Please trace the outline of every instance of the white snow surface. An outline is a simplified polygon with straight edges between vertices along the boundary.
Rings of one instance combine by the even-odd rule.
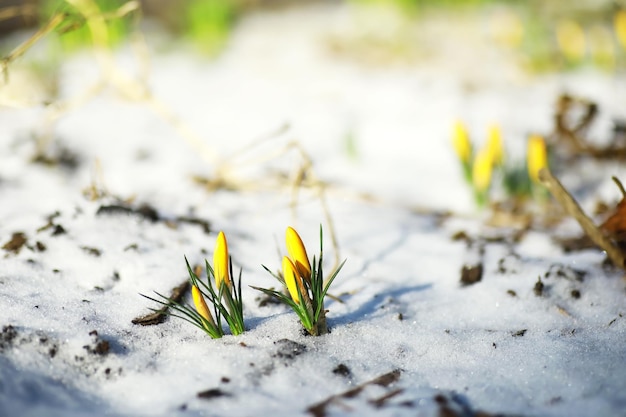
[[[194,174],[211,178],[216,169],[167,122],[143,103],[128,101],[108,90],[62,116],[53,127],[53,140],[78,155],[76,169],[33,164],[34,136],[46,133],[46,108],[0,109],[0,243],[5,244],[15,232],[23,232],[28,242],[17,255],[3,250],[0,273],[0,416],[310,416],[309,407],[337,395],[325,410],[327,415],[439,416],[446,407],[465,417],[482,412],[529,416],[626,416],[626,285],[621,272],[601,267],[605,256],[596,249],[567,254],[541,229],[528,232],[520,243],[487,243],[484,249],[482,282],[460,286],[461,267],[478,259],[478,250],[450,237],[461,229],[472,236],[500,232],[484,227],[484,216],[474,205],[450,145],[451,122],[461,117],[479,142],[492,121],[500,122],[509,149],[520,149],[527,132],[550,133],[555,99],[563,91],[590,97],[601,105],[598,135],[607,135],[610,118],[626,114],[625,78],[585,71],[574,74],[528,77],[489,66],[476,88],[465,88],[476,72],[414,64],[383,68],[365,67],[330,54],[322,47],[332,25],[343,18],[343,10],[312,9],[256,14],[242,21],[223,56],[212,62],[184,52],[153,53],[149,81],[152,92],[196,132],[243,185],[237,190],[209,191],[191,180]],[[226,232],[235,269],[243,268],[246,333],[214,340],[184,321],[172,318],[156,326],[136,326],[130,321],[157,306],[138,294],[168,293],[186,278],[184,255],[194,264],[210,258],[218,231]],[[331,333],[320,337],[304,336],[295,314],[282,305],[259,306],[260,293],[247,286],[275,287],[277,283],[260,265],[279,268],[285,227],[296,226],[311,254],[317,253],[320,223],[324,228],[325,266],[330,269],[336,255],[348,261],[329,291],[343,301],[326,300]],[[619,196],[609,176],[626,178],[624,166],[589,167],[583,164],[560,171],[566,183],[580,188],[583,207],[590,207],[596,197],[616,203]],[[110,197],[90,202],[82,193],[95,179],[112,194],[154,207],[163,220],[191,215],[211,222],[208,235],[198,225],[148,221],[136,215],[96,215],[99,206],[114,203]],[[328,184],[326,196],[339,247],[334,248],[321,202],[313,189],[301,189],[295,210],[288,182],[275,187],[274,172],[292,173],[303,161],[295,150],[282,152],[294,141],[311,157],[314,176]],[[61,97],[70,98],[97,80],[99,70],[91,54],[78,55],[62,66]],[[372,384],[348,399],[339,395],[394,370],[400,374],[388,387]],[[356,156],[345,151],[347,134],[354,135]],[[41,229],[54,212],[53,223],[66,231],[56,235],[53,228]],[[117,58],[132,69],[131,53],[124,49]],[[532,291],[539,276],[546,286],[542,297]],[[89,352],[105,340],[110,350],[102,355]],[[290,129],[249,147],[287,123]],[[208,399],[197,396],[206,390],[223,395]],[[566,232],[581,233],[574,223],[566,223]]]

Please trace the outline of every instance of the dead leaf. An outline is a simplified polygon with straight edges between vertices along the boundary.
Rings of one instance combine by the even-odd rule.
[[[614,181],[620,189],[622,193],[622,199],[617,205],[613,213],[600,225],[600,229],[607,233],[612,238],[616,241],[622,251],[626,254],[626,191],[620,181],[616,177],[612,177]]]

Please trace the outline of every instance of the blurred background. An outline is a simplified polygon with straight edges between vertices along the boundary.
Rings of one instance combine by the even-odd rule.
[[[579,0],[574,2],[558,0],[354,0],[191,0],[176,1],[158,0],[127,1],[123,0],[95,0],[95,4],[106,15],[109,28],[108,42],[115,46],[140,27],[148,33],[183,41],[191,45],[200,53],[215,57],[227,46],[230,36],[242,19],[251,14],[303,7],[338,9],[351,17],[342,22],[348,26],[339,35],[326,39],[326,47],[338,56],[368,64],[381,65],[434,58],[461,43],[472,41],[484,48],[497,49],[507,54],[529,72],[564,71],[589,66],[610,72],[626,68],[626,5],[624,1],[606,0]],[[55,29],[64,50],[74,50],[89,44],[89,34],[82,17],[74,10],[83,1],[47,0],[1,0],[0,5],[0,34],[3,38],[17,31],[40,27],[58,11],[66,14],[65,22]],[[5,55],[10,47],[3,41],[1,50]]]
[[[237,0],[0,0],[0,104],[6,132],[15,116],[5,109],[40,109],[42,123],[24,123],[26,132],[15,137],[33,138],[35,160],[60,161],[65,157],[61,142],[81,150],[81,134],[92,138],[90,147],[81,151],[101,158],[116,189],[134,193],[126,182],[127,170],[140,169],[136,162],[149,160],[153,136],[164,135],[159,146],[172,146],[158,166],[171,162],[173,172],[186,171],[189,164],[181,158],[181,168],[173,158],[180,143],[169,139],[183,137],[194,157],[200,154],[212,171],[198,180],[207,187],[243,188],[247,181],[257,187],[259,178],[293,162],[290,158],[265,166],[266,155],[254,138],[280,136],[287,150],[303,154],[303,166],[313,161],[330,182],[350,184],[353,188],[442,209],[470,209],[509,199],[515,202],[502,210],[515,211],[529,200],[545,203],[545,192],[537,192],[538,180],[525,166],[532,163],[530,144],[541,143],[538,160],[554,169],[555,174],[572,171],[571,184],[596,177],[611,194],[614,186],[598,165],[618,173],[626,156],[626,123],[624,119],[626,83],[626,0]],[[129,138],[128,150],[106,160],[110,137]],[[104,96],[138,103],[134,116],[120,101],[109,107],[93,98]],[[138,174],[148,187],[160,188],[147,164],[144,172]],[[236,158],[245,148],[251,162]],[[585,155],[599,164],[583,165]],[[142,111],[158,114],[158,119],[149,119]],[[445,185],[433,187],[431,179],[437,178]],[[127,155],[128,165],[120,163],[121,154]],[[119,131],[103,134],[111,125]]]

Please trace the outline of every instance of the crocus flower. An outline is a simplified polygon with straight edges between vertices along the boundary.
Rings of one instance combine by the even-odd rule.
[[[586,52],[586,39],[585,32],[579,24],[571,20],[563,20],[556,25],[556,36],[559,47],[566,58],[572,61],[578,61],[582,59]]]
[[[196,285],[192,285],[192,297],[196,310],[211,326],[216,327],[215,322],[200,290]],[[204,327],[207,327],[206,323],[202,323]]]
[[[483,192],[487,190],[490,184],[491,180],[492,168],[493,162],[491,157],[491,153],[488,147],[485,147],[478,152],[475,158],[472,169],[472,179],[474,187],[477,192]]]
[[[286,241],[287,249],[290,259],[299,275],[299,276],[308,281],[310,281],[311,273],[311,268],[305,247],[299,235],[292,227],[288,227],[286,231]]]
[[[295,266],[289,258],[285,256],[282,261],[283,275],[285,283],[290,295],[295,303],[300,304],[300,298],[298,295],[298,286],[300,289],[300,293],[304,296],[306,290],[303,284],[302,279],[298,273]]]
[[[503,147],[502,142],[502,136],[500,128],[497,124],[494,124],[489,127],[488,134],[488,140],[487,145],[491,158],[493,164],[497,166],[502,165],[504,157]]]
[[[538,174],[541,169],[547,166],[547,152],[544,139],[538,135],[533,135],[528,139],[527,158],[528,176],[533,182],[538,183],[539,181]]]
[[[226,238],[224,233],[220,231],[216,240],[213,261],[213,267],[216,284],[218,291],[221,287],[222,283],[225,283],[230,289],[231,285],[231,281],[229,275],[229,259],[228,248]]]
[[[463,164],[469,164],[471,157],[472,149],[468,133],[465,127],[462,122],[458,121],[454,124],[453,135],[453,145],[458,157]]]
[[[312,269],[306,250],[297,232],[289,226],[286,232],[286,240],[289,256],[282,257],[282,275],[273,273],[270,269],[264,266],[266,270],[287,287],[288,295],[283,291],[258,287],[252,287],[279,300],[290,307],[298,316],[304,328],[312,335],[319,335],[328,333],[328,328],[326,322],[326,311],[324,307],[324,299],[330,286],[343,266],[343,261],[325,281],[322,266],[322,231],[320,225],[320,250],[319,257],[313,257],[314,264]]]

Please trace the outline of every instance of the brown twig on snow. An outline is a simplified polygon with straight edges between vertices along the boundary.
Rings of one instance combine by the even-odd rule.
[[[360,394],[367,386],[376,385],[383,387],[387,387],[399,380],[401,373],[397,368],[396,370],[389,372],[339,394],[333,395],[324,400],[313,405],[307,408],[307,411],[315,417],[325,417],[327,414],[327,407],[333,404],[339,403],[341,399],[348,399],[353,398]],[[403,391],[396,389],[387,395],[371,402],[374,405],[378,407],[387,399],[398,394]]]
[[[574,218],[593,242],[602,249],[606,251],[607,255],[614,265],[624,269],[626,266],[626,259],[619,249],[611,241],[593,222],[583,211],[578,204],[558,180],[551,173],[547,168],[542,168],[539,173],[539,178],[543,185],[547,187],[550,192],[568,214]]]
[[[67,15],[63,13],[57,13],[50,18],[44,25],[25,41],[12,50],[9,54],[0,60],[0,71],[4,78],[4,84],[8,83],[8,66],[15,60],[20,57],[31,47],[38,41],[54,30],[66,19]]]
[[[164,307],[147,315],[138,317],[133,319],[132,322],[134,324],[138,324],[144,326],[155,325],[160,324],[164,322],[168,314],[169,306],[164,306]],[[186,278],[186,280],[173,289],[169,298],[176,302],[180,302],[185,295],[190,289],[190,282]]]
[[[570,146],[576,154],[587,154],[595,158],[602,159],[618,159],[626,157],[626,147],[614,141],[607,146],[603,147],[595,146],[584,139],[590,126],[595,119],[598,113],[598,105],[590,100],[565,94],[560,96],[557,105],[557,110],[555,116],[555,130],[554,135]],[[575,114],[579,107],[582,111],[582,115],[576,120],[572,120],[572,114]]]
[[[624,187],[624,186],[618,178],[614,176],[612,176],[612,179],[619,189],[622,194],[622,198],[626,198],[626,190]]]

